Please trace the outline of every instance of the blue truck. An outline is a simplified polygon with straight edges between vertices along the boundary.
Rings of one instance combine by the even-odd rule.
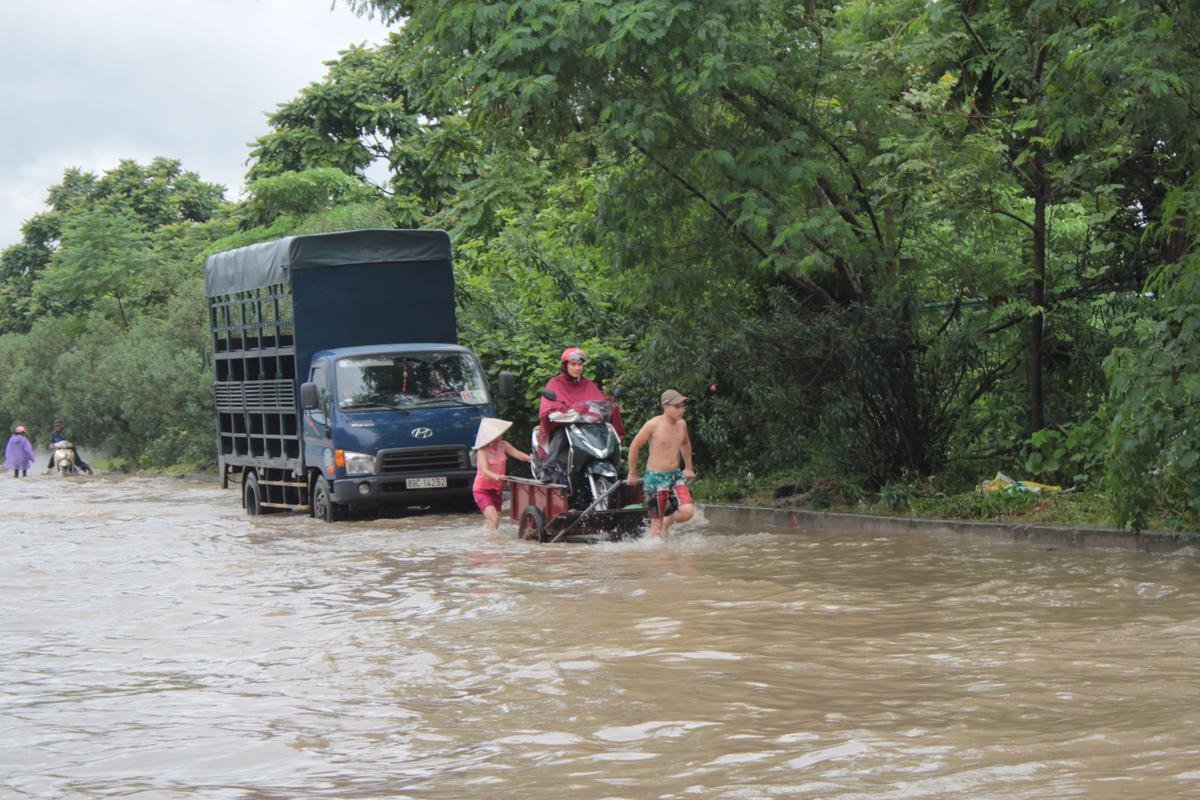
[[[422,230],[363,230],[290,237],[215,254],[205,261],[205,288],[210,319],[219,470],[223,487],[240,484],[243,507],[251,515],[288,511],[305,512],[328,522],[349,517],[352,512],[378,513],[388,507],[436,506],[465,507],[470,503],[475,467],[474,439],[481,418],[496,415],[486,375],[472,351],[458,345],[450,242],[445,232]],[[512,393],[512,375],[499,375],[500,393]]]

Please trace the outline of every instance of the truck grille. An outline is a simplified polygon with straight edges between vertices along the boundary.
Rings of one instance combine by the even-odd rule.
[[[466,450],[460,446],[443,446],[426,448],[411,448],[384,450],[379,453],[380,474],[415,474],[465,469],[469,467]]]

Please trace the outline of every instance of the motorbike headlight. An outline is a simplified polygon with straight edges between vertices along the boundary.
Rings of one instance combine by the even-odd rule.
[[[369,474],[374,472],[375,464],[375,456],[368,454],[349,451],[344,451],[345,470],[348,475],[356,475]]]

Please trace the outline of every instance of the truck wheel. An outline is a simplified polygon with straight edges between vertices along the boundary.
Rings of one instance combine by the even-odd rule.
[[[314,482],[312,493],[312,516],[325,522],[331,522],[343,520],[346,516],[344,506],[334,503],[331,488],[326,478],[322,475],[318,475]]]
[[[256,474],[252,472],[247,475],[243,485],[243,504],[247,515],[252,516],[259,516],[262,512],[261,497]]]
[[[519,538],[526,540],[544,542],[546,531],[544,517],[540,510],[534,507],[527,507],[522,514],[519,529]]]

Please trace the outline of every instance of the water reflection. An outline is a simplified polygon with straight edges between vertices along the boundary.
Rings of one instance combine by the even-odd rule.
[[[36,798],[200,798],[725,797],[898,798],[1191,797],[1200,793],[1197,657],[1200,653],[1200,570],[1195,556],[1059,551],[932,536],[838,536],[682,527],[670,542],[545,546],[516,541],[512,527],[485,534],[474,516],[424,517],[329,525],[302,519],[244,518],[235,493],[181,480],[45,479],[0,482],[5,514],[0,540],[0,663],[4,721],[0,728],[0,795]]]

